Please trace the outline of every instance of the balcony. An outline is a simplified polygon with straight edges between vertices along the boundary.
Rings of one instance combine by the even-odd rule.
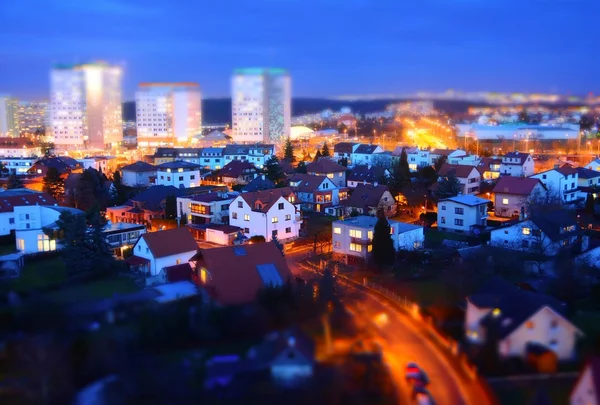
[[[371,244],[372,241],[368,239],[364,239],[355,237],[350,237],[351,243],[353,243],[361,245],[367,245]]]

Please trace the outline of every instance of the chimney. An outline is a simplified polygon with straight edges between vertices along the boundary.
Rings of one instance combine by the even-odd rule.
[[[554,169],[559,169],[560,168],[560,164],[558,163],[557,162],[554,166]]]
[[[524,206],[522,206],[519,213],[519,221],[523,221],[526,218]]]

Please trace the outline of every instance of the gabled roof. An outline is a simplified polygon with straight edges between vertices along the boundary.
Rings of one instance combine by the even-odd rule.
[[[278,188],[253,192],[247,192],[240,195],[249,206],[255,211],[266,212],[282,197],[288,199],[290,195],[294,194],[292,189],[289,187],[285,187],[281,188]],[[261,202],[261,208],[259,209],[256,208],[256,202]]]
[[[201,249],[190,261],[198,261],[198,267],[204,267],[209,273],[205,287],[209,294],[219,303],[226,305],[244,304],[256,301],[259,290],[272,286],[280,286],[289,282],[293,276],[279,248],[272,242],[248,245],[231,246],[219,248]]]
[[[321,158],[316,162],[309,163],[306,167],[307,173],[327,174],[331,173],[346,172],[347,168],[334,162],[330,158],[324,157],[326,158]]]
[[[236,178],[244,174],[244,173],[252,171],[255,172],[257,171],[254,165],[247,161],[237,160],[233,160],[226,164],[223,168],[218,171],[218,176],[225,177]]]
[[[349,154],[353,152],[355,146],[360,144],[349,142],[341,142],[334,145],[334,152],[337,153],[344,153]]]
[[[198,169],[202,167],[201,165],[181,160],[174,160],[176,161],[166,162],[156,166],[157,170],[165,170],[169,169],[173,170],[182,169]]]
[[[476,206],[486,204],[490,202],[489,200],[477,197],[473,195],[460,195],[440,200],[440,202],[449,201],[468,206]]]
[[[571,236],[579,234],[580,230],[578,225],[575,211],[560,209],[556,209],[549,211],[546,210],[542,211],[532,211],[529,219],[547,236],[553,241],[557,242]],[[574,230],[565,232],[561,232],[562,228],[575,226]]]
[[[459,152],[463,152],[466,156],[466,153],[463,151],[459,149],[434,149],[429,152],[433,155],[446,156],[448,156],[453,153],[459,151]]]
[[[218,192],[211,192],[189,197],[192,201],[204,203],[210,203],[219,201],[223,201],[232,200],[236,198],[238,194],[234,193],[233,194]]]
[[[143,239],[146,243],[150,251],[155,259],[183,253],[198,250],[198,246],[194,238],[190,232],[186,227],[181,227],[168,230],[146,233],[141,235],[140,240]]]
[[[349,207],[363,209],[363,211],[368,211],[369,207],[377,207],[384,193],[389,190],[387,186],[383,185],[370,185],[358,184],[352,193],[352,194],[343,204]]]
[[[383,177],[385,176],[386,169],[382,167],[378,166],[371,166],[370,168],[366,165],[355,165],[347,176],[347,181],[358,182],[365,182],[373,184]]]
[[[477,166],[478,171],[483,174],[484,173],[491,170],[491,165],[500,165],[503,161],[500,159],[488,157],[482,157],[479,162]]]
[[[515,158],[519,159],[519,163],[504,163],[507,164],[513,164],[513,165],[517,164],[522,166],[527,160],[530,155],[529,153],[521,153],[517,151],[518,152],[511,152],[507,153],[502,157],[504,158],[516,159]]]
[[[208,134],[198,139],[201,141],[229,141],[233,138],[232,137],[227,135],[224,133],[218,130],[214,130]]]
[[[13,212],[15,206],[42,205],[52,205],[58,203],[53,197],[46,193],[37,192],[27,189],[13,189],[0,192],[0,213],[9,212]]]
[[[133,205],[133,202],[138,202],[143,204],[143,208],[152,211],[162,211],[162,205],[166,197],[172,195],[176,197],[185,195],[185,190],[172,186],[156,185],[148,188],[128,201],[127,205]]]
[[[251,192],[271,189],[275,188],[275,184],[263,174],[256,177],[245,186],[242,188],[242,192]]]
[[[576,383],[573,388],[574,391],[578,387],[582,377],[588,369],[591,374],[592,382],[594,390],[594,394],[597,395],[600,393],[600,356],[594,355],[587,361],[584,368],[580,374]]]
[[[361,154],[373,154],[375,151],[379,146],[378,145],[366,144],[360,144],[356,149],[354,153]]]
[[[438,173],[439,176],[448,176],[452,171],[457,178],[468,178],[472,171],[475,170],[479,176],[480,173],[475,166],[465,165],[457,165],[445,163],[440,169]]]
[[[593,170],[582,167],[579,167],[575,169],[578,173],[578,177],[582,179],[588,179],[600,177],[600,171]]]
[[[142,161],[138,161],[126,166],[125,166],[121,168],[121,171],[140,172],[154,172],[156,171],[156,167],[148,163]]]
[[[82,168],[82,164],[74,159],[67,157],[50,157],[48,158],[43,158],[37,161],[29,170],[33,172],[38,169],[42,168],[44,172],[49,168],[55,168],[61,173],[65,173],[75,169]]]
[[[568,164],[566,164],[556,169],[555,170],[561,174],[566,177],[566,176],[579,173],[578,172],[577,169],[572,166]]]
[[[297,173],[290,177],[289,180],[290,186],[297,192],[311,193],[317,190],[320,185],[324,182],[329,182],[333,184],[330,179],[324,176],[313,175],[307,174],[301,174]]]
[[[540,180],[536,178],[519,177],[507,176],[501,176],[493,191],[495,193],[529,196],[538,184],[545,188]]]

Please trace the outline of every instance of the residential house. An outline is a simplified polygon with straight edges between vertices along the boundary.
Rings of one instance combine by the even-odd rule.
[[[83,212],[74,208],[62,207],[55,205],[24,205],[14,207],[16,249],[23,253],[27,254],[57,250],[57,245],[56,240],[51,238],[44,233],[44,228],[57,228],[56,223],[62,213],[67,211],[76,214],[83,214]]]
[[[109,221],[104,228],[103,232],[106,236],[107,241],[113,250],[114,248],[114,254],[118,257],[122,257],[122,251],[133,246],[142,234],[146,233],[146,225],[131,224],[122,222],[114,223]]]
[[[17,157],[21,158],[32,157],[39,157],[43,156],[42,150],[40,146],[35,144],[26,137],[14,138],[3,137],[0,141],[0,157]]]
[[[237,144],[226,145],[223,151],[224,161],[227,164],[232,161],[239,160],[251,163],[257,168],[262,169],[267,161],[275,154],[275,146],[272,144],[247,144],[243,145]]]
[[[348,189],[345,187],[338,187],[329,177],[306,174],[295,174],[289,180],[290,187],[294,190],[301,208],[308,211],[314,211],[320,213],[324,213],[326,208],[338,206],[340,202],[346,199],[348,195]]]
[[[430,150],[422,150],[417,147],[413,148],[406,148],[408,162],[410,171],[415,172],[419,171],[423,167],[432,165],[431,164]],[[400,153],[398,156],[400,156],[402,151],[400,149]],[[398,158],[398,164],[399,162],[399,157]]]
[[[252,303],[257,301],[259,292],[264,289],[284,286],[292,281],[292,275],[282,253],[274,242],[250,244],[207,249],[200,249],[190,260],[194,269],[200,287],[204,289],[217,304],[224,305],[236,305]]]
[[[569,401],[569,405],[600,405],[600,357],[594,356],[586,362],[585,366],[578,379],[570,395]]]
[[[591,170],[600,171],[600,158],[597,158],[595,159],[586,165],[584,167]]]
[[[217,174],[218,180],[228,185],[235,185],[240,184],[244,185],[250,183],[254,179],[257,174],[257,169],[253,164],[247,161],[236,160],[232,160],[223,167]]]
[[[258,175],[241,189],[242,192],[252,192],[256,191],[267,190],[275,188],[275,184],[270,179],[266,178],[265,174]]]
[[[362,215],[341,220],[337,220],[332,223],[332,236],[333,252],[345,256],[349,256],[366,259],[371,251],[374,228],[379,218],[371,216]],[[413,250],[422,248],[424,241],[424,231],[422,226],[400,222],[392,220],[388,220],[390,227],[390,235],[393,242],[395,250]]]
[[[357,185],[361,184],[365,185],[366,184],[376,185],[377,184],[386,178],[390,176],[389,171],[383,167],[379,166],[355,165],[347,175],[347,184],[349,188],[356,188]]]
[[[600,171],[588,169],[583,167],[579,167],[575,169],[577,171],[578,187],[578,199],[583,200],[587,199],[587,194],[590,193],[592,194],[594,198],[598,197],[600,188]]]
[[[359,214],[370,215],[375,215],[379,209],[383,209],[386,216],[393,217],[396,213],[397,209],[396,202],[386,185],[370,185],[358,184],[348,199],[343,204],[346,208],[346,215],[351,215],[354,210]]]
[[[198,135],[194,137],[197,141],[198,146],[207,147],[224,146],[232,142],[232,137],[218,130],[215,130],[205,135]]]
[[[329,158],[325,157],[326,158],[321,158],[316,162],[309,163],[306,168],[308,174],[313,175],[321,176],[325,176],[332,180],[335,185],[339,187],[346,187],[346,174],[347,168],[343,166],[336,163]]]
[[[200,165],[184,161],[174,161],[170,162],[164,163],[156,166],[156,185],[173,186],[180,188],[189,188],[194,187],[200,184]]]
[[[133,255],[126,260],[130,265],[131,268],[142,272],[149,277],[159,276],[164,269],[168,267],[182,264],[187,262],[198,252],[198,246],[189,230],[185,226],[173,229],[142,234],[136,243],[133,248]],[[150,279],[152,284],[157,279]]]
[[[502,159],[489,157],[482,157],[479,161],[476,166],[478,170],[482,176],[482,180],[485,181],[495,180],[499,178],[501,170]]]
[[[509,222],[502,226],[491,230],[490,245],[500,247],[527,252],[542,256],[555,256],[563,249],[585,249],[585,243],[581,237],[581,233],[575,213],[565,210],[559,210],[545,211],[532,211],[528,217],[524,217],[517,222]]]
[[[203,241],[225,246],[235,245],[243,231],[241,228],[225,224],[213,223],[207,223],[205,224],[188,224],[186,225],[194,237],[198,241]]]
[[[205,147],[200,150],[200,163],[203,168],[210,170],[218,170],[222,168],[225,164],[224,153],[224,148],[218,147]]]
[[[42,176],[46,175],[49,168],[52,167],[56,168],[60,174],[76,173],[80,173],[83,171],[83,167],[81,163],[74,159],[64,156],[59,157],[52,157],[44,158],[40,159],[34,163],[31,167],[28,172],[30,174]]]
[[[536,178],[506,176],[502,176],[498,181],[493,191],[494,195],[494,211],[496,216],[503,217],[509,217],[518,216],[523,209],[526,213],[530,204],[535,201],[544,198],[546,193],[546,189],[542,182]]]
[[[82,164],[84,170],[90,168],[92,168],[105,174],[108,174],[116,170],[117,163],[117,159],[113,156],[94,156],[90,157],[86,157],[81,159],[76,160]]]
[[[566,166],[559,167],[535,174],[529,177],[539,179],[545,186],[548,192],[548,199],[551,201],[556,201],[564,203],[572,203],[578,200],[578,172],[575,168],[565,165]]]
[[[491,201],[471,195],[461,195],[441,200],[438,202],[437,223],[439,229],[471,233],[484,230],[487,225],[488,211],[488,205]]]
[[[352,167],[354,163],[353,160],[353,153],[360,145],[359,143],[345,142],[340,142],[334,145],[333,157],[336,162],[340,162],[342,159],[346,159],[348,167]]]
[[[182,189],[172,186],[151,186],[126,202],[125,204],[119,206],[107,207],[106,211],[106,215],[111,222],[121,222],[151,225],[153,219],[161,219],[165,218],[165,205],[167,197],[171,196],[178,197],[186,195],[186,191]]]
[[[123,185],[131,187],[148,187],[155,183],[157,171],[156,167],[143,161],[138,161],[121,168],[121,180]]]
[[[434,149],[429,152],[430,160],[430,165],[434,165],[437,161],[437,160],[443,156],[447,159],[446,162],[447,163],[456,158],[461,157],[467,156],[466,152],[460,149],[453,150],[451,149]]]
[[[28,189],[12,189],[8,190],[0,189],[0,236],[8,235],[16,229],[16,220],[14,211],[15,207],[22,206],[49,205],[53,205],[57,203],[57,201],[47,193],[43,193]]]
[[[381,155],[385,151],[380,146],[371,144],[359,144],[357,148],[353,150],[352,157],[352,166],[361,165],[368,165],[366,166],[376,165],[386,167],[391,167],[391,155]]]
[[[302,221],[301,215],[296,206],[299,202],[296,195],[290,187],[268,190],[242,193],[234,199],[229,208],[230,213],[229,224],[244,229],[244,234],[249,237],[259,235],[264,237],[266,241],[271,241],[274,235],[282,243],[288,242],[297,239]]]
[[[177,213],[178,217],[186,217],[187,223],[192,224],[227,223],[229,216],[229,206],[233,200],[237,197],[238,193],[220,192],[213,192],[194,196],[181,196],[177,198]]]
[[[29,171],[32,166],[39,158],[33,157],[1,157],[0,162],[6,169],[9,174],[24,175],[29,174]]]
[[[457,156],[453,156],[448,159],[447,163],[452,164],[460,165],[475,166],[477,167],[481,159],[478,155],[472,154],[466,154],[468,155]]]
[[[510,152],[502,156],[502,162],[500,168],[500,173],[502,176],[529,177],[534,174],[534,161],[531,155],[527,153],[523,153],[516,151],[518,152]]]
[[[478,194],[480,190],[481,179],[481,175],[475,166],[459,165],[453,165],[446,163],[439,170],[438,174],[441,178],[453,174],[459,181],[463,187],[461,192],[463,195],[472,194]]]
[[[582,332],[565,317],[565,308],[563,304],[549,296],[529,291],[521,290],[507,283],[501,279],[494,279],[482,288],[479,292],[468,297],[465,324],[466,337],[472,344],[482,344],[491,338],[496,344],[498,353],[501,358],[526,357],[532,346],[542,346],[555,353],[558,360],[573,360],[576,353],[575,349],[578,338],[582,336]]]
[[[185,148],[163,147],[158,147],[153,155],[146,156],[145,160],[149,163],[155,165],[176,161],[184,161],[196,164],[200,164],[200,156],[201,148]]]

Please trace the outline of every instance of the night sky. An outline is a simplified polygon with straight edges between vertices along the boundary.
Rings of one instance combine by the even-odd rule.
[[[131,99],[137,83],[143,81],[199,81],[205,97],[229,96],[230,73],[236,67],[267,66],[288,68],[292,76],[294,97],[384,94],[403,94],[422,90],[441,91],[450,88],[468,91],[488,90],[493,91],[554,92],[574,94],[600,93],[600,83],[597,21],[600,0],[250,0],[146,0],[137,2],[112,0],[3,0],[0,6],[0,93],[8,93],[23,99],[42,99],[48,97],[49,68],[55,63],[72,63],[100,59],[124,65],[124,99]]]

